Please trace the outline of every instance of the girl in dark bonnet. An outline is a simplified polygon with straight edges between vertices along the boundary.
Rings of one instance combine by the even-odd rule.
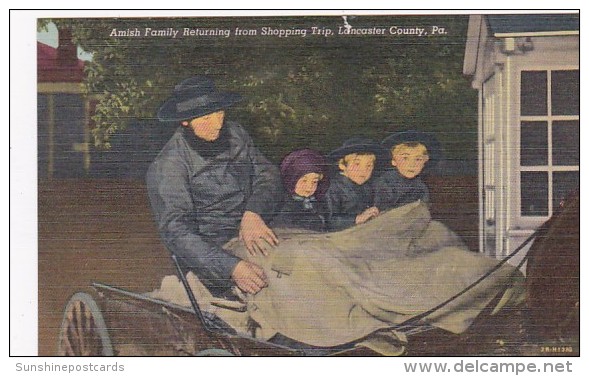
[[[282,209],[272,223],[274,227],[307,229],[317,231],[325,231],[326,206],[323,199],[329,185],[326,160],[319,152],[309,149],[301,149],[288,154],[281,163],[280,168],[281,176],[286,195]]]

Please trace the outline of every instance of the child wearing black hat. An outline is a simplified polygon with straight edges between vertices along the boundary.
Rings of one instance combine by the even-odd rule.
[[[364,223],[379,214],[378,208],[373,205],[373,192],[370,180],[376,166],[382,161],[384,154],[384,149],[377,143],[369,139],[356,137],[345,141],[343,145],[330,153],[328,157],[333,164],[337,165],[339,172],[331,179],[329,188],[326,195],[326,199],[329,211],[327,221],[328,231],[339,231],[355,225]]]
[[[429,190],[420,175],[428,162],[439,159],[439,144],[433,136],[422,132],[414,131],[407,131],[393,134],[383,140],[382,145],[391,152],[390,168],[378,177],[375,183],[375,205],[379,210],[383,211],[417,201],[429,203]]]

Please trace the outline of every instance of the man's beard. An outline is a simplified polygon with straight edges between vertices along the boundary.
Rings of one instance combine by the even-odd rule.
[[[184,128],[184,137],[192,148],[201,156],[206,159],[215,157],[220,154],[229,149],[230,143],[230,135],[227,128],[224,124],[219,133],[218,138],[212,141],[207,141],[195,135],[193,130],[190,127]]]

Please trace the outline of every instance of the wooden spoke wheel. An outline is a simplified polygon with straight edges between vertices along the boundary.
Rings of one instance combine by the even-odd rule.
[[[63,356],[110,356],[114,355],[112,346],[103,317],[97,304],[89,294],[85,293],[75,293],[66,306],[60,330],[58,349],[58,355]]]

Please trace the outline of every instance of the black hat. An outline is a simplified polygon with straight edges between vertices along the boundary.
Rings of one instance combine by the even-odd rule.
[[[160,108],[157,115],[160,121],[178,121],[187,120],[203,116],[229,107],[240,100],[241,96],[236,93],[232,93],[218,92],[212,80],[204,76],[197,76],[185,80],[176,86],[172,95]]]
[[[442,156],[441,150],[441,146],[436,137],[431,134],[424,132],[413,130],[406,130],[408,131],[397,132],[385,138],[381,143],[382,146],[388,150],[392,149],[397,145],[404,143],[415,142],[423,144],[427,149],[430,162],[436,162],[440,160]]]
[[[360,154],[365,153],[375,154],[376,158],[375,168],[380,169],[387,164],[388,154],[386,150],[373,140],[365,137],[353,137],[343,142],[342,146],[334,150],[328,154],[329,161],[336,164],[339,160],[347,155],[356,153]]]

